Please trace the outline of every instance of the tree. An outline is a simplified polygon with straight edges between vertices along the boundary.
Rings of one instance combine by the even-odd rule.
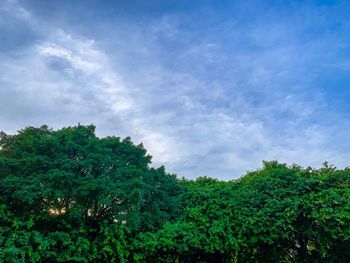
[[[250,172],[236,181],[224,182],[209,178],[199,178],[195,181],[187,180],[182,182],[188,192],[184,211],[175,223],[165,224],[163,228],[153,233],[141,233],[135,242],[149,261],[160,260],[157,256],[161,255],[161,262],[234,262],[346,262],[350,260],[348,247],[350,238],[349,169],[339,170],[327,167],[317,170],[309,168],[304,169],[296,165],[289,166],[274,161],[264,163],[264,167],[256,171]]]
[[[178,184],[175,176],[167,174],[163,167],[155,169],[150,167],[151,158],[141,144],[136,146],[131,142],[130,138],[121,139],[117,137],[98,138],[95,134],[95,127],[78,125],[55,131],[45,126],[39,128],[27,127],[15,135],[1,134],[0,145],[0,198],[2,205],[2,212],[20,225],[17,230],[23,231],[23,224],[30,224],[30,229],[22,234],[28,236],[24,244],[20,244],[14,239],[11,246],[12,256],[23,259],[29,257],[28,245],[34,252],[37,245],[33,233],[46,244],[45,248],[54,252],[39,252],[38,258],[55,261],[77,260],[87,260],[77,256],[82,250],[74,243],[79,242],[85,246],[94,245],[96,254],[105,254],[96,256],[97,261],[110,261],[109,255],[117,252],[110,251],[101,232],[106,231],[113,236],[123,236],[122,230],[131,235],[137,232],[156,229],[166,221],[176,217],[181,207],[183,188]],[[1,219],[1,229],[13,230],[14,224]],[[2,246],[11,239],[8,234],[3,231]],[[70,256],[62,258],[56,255],[61,250]],[[95,249],[103,243],[105,248]]]

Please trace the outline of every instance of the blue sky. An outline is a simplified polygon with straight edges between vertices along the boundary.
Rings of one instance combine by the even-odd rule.
[[[247,171],[260,167],[262,160],[271,160],[317,167],[327,160],[339,167],[349,166],[350,156],[349,132],[350,103],[350,47],[350,2],[342,1],[148,1],[2,0],[0,4],[0,129],[12,134],[26,126],[39,126],[45,123],[54,128],[78,124],[96,124],[98,136],[116,135],[124,137],[129,135],[137,143],[142,142],[153,157],[154,166],[165,165],[168,171],[189,178],[205,175],[227,180],[239,177]]]

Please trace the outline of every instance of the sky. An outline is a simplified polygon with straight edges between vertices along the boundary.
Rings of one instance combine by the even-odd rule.
[[[289,164],[296,163],[303,166],[320,167],[325,160],[340,168],[350,165],[350,103],[350,1],[267,1],[149,0],[107,1],[49,0],[0,0],[0,129],[12,135],[28,125],[37,127],[46,124],[55,129],[80,124],[95,124],[98,136],[130,136],[135,143],[142,143],[152,157],[154,167],[164,165],[168,172],[189,178],[208,176],[225,180],[238,178],[248,171],[261,167],[263,160],[276,160]]]

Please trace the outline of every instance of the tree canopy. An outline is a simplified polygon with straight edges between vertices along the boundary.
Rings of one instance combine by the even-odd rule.
[[[95,135],[95,126],[77,126],[55,130],[43,125],[39,128],[27,127],[14,135],[0,134],[0,262],[350,262],[350,169],[337,169],[326,162],[320,169],[304,168],[297,165],[287,166],[276,161],[264,162],[262,168],[248,173],[237,180],[225,181],[204,177],[194,180],[180,179],[166,172],[164,167],[156,168],[151,167],[151,158],[142,145],[135,145],[130,138],[109,137],[100,138]]]

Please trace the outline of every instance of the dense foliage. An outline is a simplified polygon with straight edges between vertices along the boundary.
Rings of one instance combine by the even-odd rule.
[[[116,137],[97,138],[94,126],[77,126],[55,131],[45,126],[39,128],[27,127],[15,135],[0,134],[0,262],[350,262],[350,169],[339,170],[325,163],[321,169],[302,168],[296,165],[290,166],[276,162],[265,162],[262,169],[249,173],[237,180],[226,182],[204,177],[193,180],[177,179],[175,175],[167,174],[163,168],[150,168],[151,159],[142,145],[134,145],[129,138],[123,139]]]

